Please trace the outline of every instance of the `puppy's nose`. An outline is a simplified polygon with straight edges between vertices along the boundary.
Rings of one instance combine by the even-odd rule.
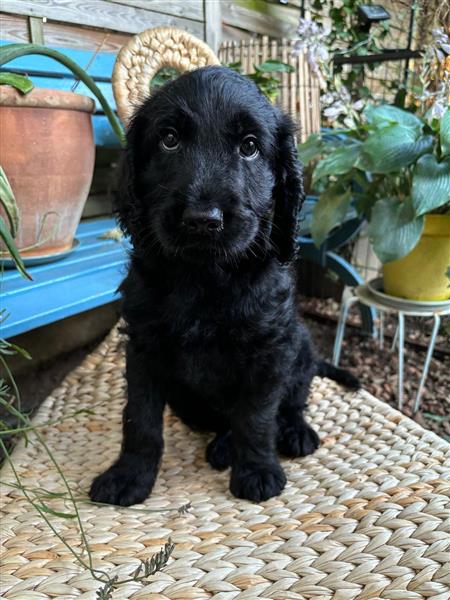
[[[213,208],[205,210],[199,210],[191,208],[186,208],[183,213],[182,220],[183,225],[185,226],[187,230],[193,233],[213,233],[219,231],[223,228],[223,214],[221,210],[217,208]]]

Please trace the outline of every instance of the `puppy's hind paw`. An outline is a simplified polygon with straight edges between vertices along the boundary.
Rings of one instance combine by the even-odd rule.
[[[286,485],[286,477],[284,471],[278,463],[273,464],[238,467],[232,471],[230,486],[230,490],[234,496],[241,498],[258,502],[266,500],[274,496],[279,495]]]
[[[208,444],[206,451],[206,459],[212,468],[220,471],[226,469],[231,466],[232,457],[231,450],[231,432],[227,432],[223,434],[217,434],[215,438]]]
[[[89,494],[92,501],[102,503],[125,506],[141,503],[148,497],[154,484],[156,476],[156,470],[148,466],[144,469],[128,463],[123,465],[120,460],[102,474],[96,477],[92,483]]]
[[[304,423],[303,424],[291,425],[284,424],[280,426],[277,442],[277,446],[280,453],[285,456],[293,458],[302,457],[312,454],[320,445],[320,441],[316,432],[308,424]]]

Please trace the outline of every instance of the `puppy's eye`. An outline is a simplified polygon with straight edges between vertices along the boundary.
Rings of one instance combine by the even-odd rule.
[[[248,159],[252,159],[256,157],[259,153],[256,137],[251,135],[247,135],[243,140],[240,146],[239,151],[240,155],[244,158]]]
[[[175,129],[170,129],[165,131],[164,131],[160,141],[160,145],[163,150],[168,152],[172,151],[177,150],[180,144],[178,133]]]

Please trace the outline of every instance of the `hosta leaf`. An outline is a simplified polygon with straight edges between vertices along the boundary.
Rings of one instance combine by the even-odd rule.
[[[440,128],[440,141],[442,154],[443,156],[450,155],[450,108],[448,108],[444,114],[441,121]]]
[[[422,233],[424,222],[424,217],[415,217],[410,200],[402,202],[396,199],[387,198],[379,200],[373,207],[368,231],[370,240],[376,254],[382,263],[391,262],[409,253],[417,244]]]
[[[433,136],[429,135],[418,138],[412,129],[396,124],[392,124],[382,128],[371,134],[361,147],[361,157],[357,165],[364,170],[370,171],[374,173],[391,173],[402,169],[412,164],[422,155],[431,151],[433,144]]]
[[[420,158],[414,168],[412,186],[412,202],[416,215],[419,216],[430,212],[450,201],[450,156],[438,163],[434,155],[430,154],[426,154]]]
[[[417,116],[410,112],[401,109],[395,106],[387,105],[374,106],[369,104],[364,110],[364,114],[369,124],[376,126],[382,126],[390,124],[399,124],[411,129],[418,135],[419,135],[423,127],[423,122]]]
[[[331,175],[338,175],[347,173],[354,167],[356,162],[360,155],[361,145],[360,143],[354,143],[349,145],[343,146],[334,150],[327,156],[318,163],[314,171],[313,178],[314,183],[323,177]]]
[[[301,144],[297,146],[299,160],[304,164],[302,165],[307,165],[316,158],[321,155],[324,145],[319,134],[313,133],[308,137],[306,141]]]
[[[324,242],[329,232],[335,227],[342,223],[348,211],[351,200],[351,191],[349,188],[345,189],[340,185],[331,187],[321,194],[317,203],[314,208],[311,226],[311,235],[316,245],[319,246]]]

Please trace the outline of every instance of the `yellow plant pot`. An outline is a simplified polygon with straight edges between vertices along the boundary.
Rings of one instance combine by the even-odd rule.
[[[417,246],[408,254],[400,259],[383,265],[384,290],[387,294],[412,300],[427,301],[436,301],[450,299],[450,281],[445,274],[450,266],[450,215],[426,215],[424,230]]]

